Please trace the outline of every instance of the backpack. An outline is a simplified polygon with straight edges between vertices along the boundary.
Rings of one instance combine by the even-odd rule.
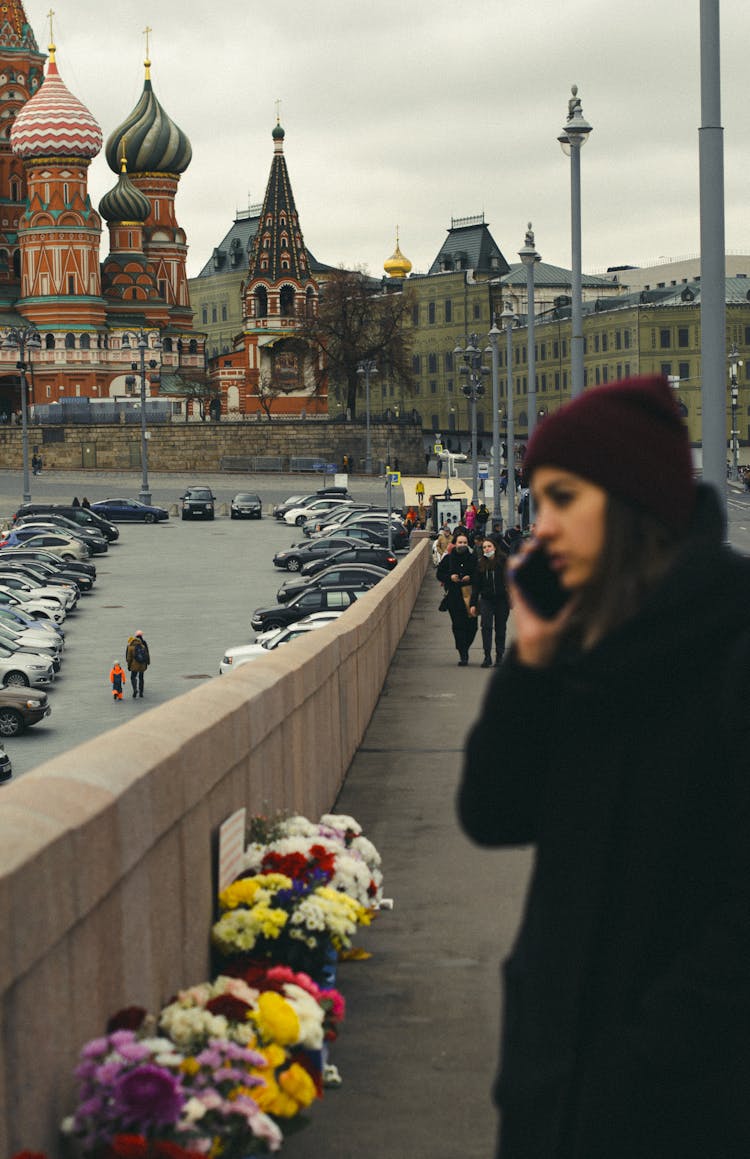
[[[146,663],[147,659],[147,654],[146,647],[140,639],[136,639],[133,648],[133,660],[139,664]]]

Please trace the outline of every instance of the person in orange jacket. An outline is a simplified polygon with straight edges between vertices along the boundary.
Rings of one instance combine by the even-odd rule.
[[[123,696],[123,690],[125,674],[123,669],[116,659],[110,672],[109,677],[113,692],[113,698],[115,701],[122,700]]]

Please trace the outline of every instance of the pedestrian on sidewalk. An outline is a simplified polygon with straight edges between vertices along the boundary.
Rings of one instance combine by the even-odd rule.
[[[137,696],[142,698],[144,689],[144,674],[150,664],[150,654],[148,645],[140,628],[128,640],[126,648],[126,664],[130,673],[133,699]]]
[[[123,697],[123,692],[125,673],[119,662],[115,660],[109,675],[110,682],[113,693],[113,697],[115,701],[121,701]]]
[[[504,655],[507,623],[510,607],[505,576],[508,555],[500,548],[498,540],[488,537],[482,539],[481,552],[472,586],[471,607],[474,615],[479,614],[484,655],[481,667],[492,667],[492,644],[494,635],[495,647],[495,666],[499,666]]]
[[[471,591],[477,564],[476,558],[470,548],[467,533],[463,530],[454,534],[452,550],[443,556],[437,567],[436,577],[443,585],[447,607],[450,616],[455,645],[459,655],[458,666],[468,666],[469,650],[477,632],[477,618],[470,613]]]
[[[535,846],[535,864],[519,935],[505,967],[502,1063],[495,1094],[501,1110],[499,1159],[720,1159],[750,1155],[750,970],[750,780],[747,774],[748,720],[745,702],[750,666],[750,561],[725,547],[722,509],[714,489],[694,481],[689,438],[667,378],[651,375],[592,389],[537,426],[524,463],[534,499],[536,540],[508,564],[516,633],[511,653],[492,680],[480,718],[469,737],[459,800],[460,823],[474,840],[484,846]],[[538,594],[525,596],[519,567],[531,551],[543,551],[569,601],[552,619],[534,609]]]

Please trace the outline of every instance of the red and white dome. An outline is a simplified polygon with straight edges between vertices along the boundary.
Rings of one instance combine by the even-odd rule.
[[[101,149],[104,140],[100,127],[90,112],[67,88],[60,77],[53,57],[49,63],[44,82],[18,113],[11,130],[10,141],[14,153],[24,159],[63,156],[94,158]]]

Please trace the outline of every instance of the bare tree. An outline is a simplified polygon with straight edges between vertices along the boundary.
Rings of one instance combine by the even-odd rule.
[[[385,292],[380,282],[376,282],[361,271],[349,271],[342,269],[335,272],[321,287],[318,313],[306,320],[299,334],[323,356],[316,359],[316,381],[319,390],[327,381],[329,392],[333,386],[341,389],[351,416],[356,414],[357,395],[361,379],[358,370],[360,362],[374,359],[381,374],[386,372],[392,382],[401,384],[409,394],[413,387],[411,367],[411,333],[406,324],[412,304],[408,286],[399,292]]]
[[[273,373],[262,373],[252,393],[258,400],[261,408],[270,422],[271,419],[271,412],[274,404],[279,397],[283,392],[279,385],[275,382]]]

